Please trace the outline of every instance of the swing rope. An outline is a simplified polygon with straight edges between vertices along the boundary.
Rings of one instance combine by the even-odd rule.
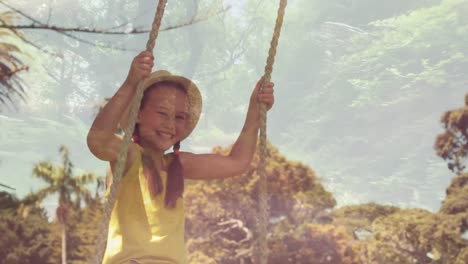
[[[129,116],[128,126],[123,128],[125,132],[116,167],[116,171],[113,177],[108,198],[104,204],[103,217],[96,247],[96,254],[93,256],[92,263],[97,264],[101,264],[106,245],[106,243],[110,218],[115,202],[123,172],[129,146],[134,129],[143,94],[143,86],[145,79],[143,79],[138,84],[133,100]],[[153,52],[164,12],[167,0],[159,0],[156,12],[146,47],[146,51]]]
[[[258,168],[259,180],[259,205],[258,203],[260,214],[256,220],[258,228],[259,235],[257,249],[258,259],[258,263],[262,264],[266,264],[268,260],[268,246],[267,241],[269,218],[269,216],[266,169],[266,160],[267,152],[266,147],[267,143],[266,128],[266,121],[267,115],[266,110],[266,106],[263,102],[260,106],[260,113],[259,117],[260,131],[259,152],[260,156]],[[271,42],[261,89],[262,91],[266,83],[270,82],[278,43],[281,31],[287,0],[280,0],[280,4],[278,11],[274,32]]]
[[[143,79],[138,84],[133,100],[129,116],[128,126],[123,128],[125,132],[116,167],[116,171],[113,177],[109,194],[104,205],[103,217],[96,247],[96,253],[92,259],[92,263],[97,264],[101,263],[105,249],[109,222],[116,198],[123,172],[128,149],[134,129],[138,112],[143,94]],[[267,230],[269,214],[268,209],[267,186],[267,182],[265,170],[266,148],[266,106],[262,103],[260,106],[260,114],[259,118],[260,126],[260,160],[258,170],[260,176],[259,185],[259,205],[260,215],[257,219],[257,223],[259,227],[259,237],[258,242],[259,264],[266,264],[268,256],[267,235]],[[270,46],[270,48],[261,89],[271,80],[271,75],[272,71],[284,16],[287,0],[280,0],[280,5],[278,13],[273,36]],[[168,0],[159,0],[155,16],[146,47],[146,51],[153,52],[167,1]]]

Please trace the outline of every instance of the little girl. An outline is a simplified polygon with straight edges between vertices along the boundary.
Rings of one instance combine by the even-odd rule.
[[[197,86],[187,78],[173,75],[166,71],[158,71],[151,73],[154,58],[150,52],[144,51],[134,58],[126,80],[95,119],[88,134],[87,142],[90,150],[99,159],[109,161],[111,170],[115,171],[116,164],[123,139],[115,134],[119,124],[126,125],[125,114],[131,104],[138,82],[145,77],[144,92],[133,135],[133,141],[130,145],[122,179],[116,202],[111,215],[106,250],[103,263],[107,264],[134,263],[187,264],[184,237],[184,218],[183,199],[184,179],[207,179],[224,178],[239,175],[246,171],[250,165],[255,151],[259,126],[259,103],[264,102],[269,110],[274,103],[273,83],[267,83],[261,92],[261,79],[257,84],[252,93],[244,126],[229,155],[225,156],[218,154],[194,154],[187,152],[179,152],[180,144],[194,129],[201,113],[201,97]],[[173,153],[164,153],[172,147]]]

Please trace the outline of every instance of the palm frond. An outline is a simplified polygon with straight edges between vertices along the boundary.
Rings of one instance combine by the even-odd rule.
[[[69,158],[69,151],[67,147],[63,145],[61,145],[59,149],[60,154],[61,152],[62,160],[62,168],[64,175],[65,178],[69,178],[72,177],[73,173],[73,165]]]
[[[33,176],[34,176],[43,180],[48,183],[48,184],[53,185],[59,180],[60,176],[59,170],[52,164],[49,162],[38,162],[40,163],[34,165],[33,172]]]
[[[21,50],[15,45],[3,42],[0,42],[0,50],[2,51],[3,55],[7,55],[12,52],[18,52]],[[10,55],[9,57],[11,57]]]
[[[43,200],[48,196],[57,192],[58,188],[54,184],[53,186],[49,186],[39,190],[35,192],[30,193],[23,198],[22,203],[25,205],[30,206],[39,207]]]
[[[47,196],[53,193],[57,193],[59,197],[59,204],[73,205],[79,207],[83,199],[88,204],[95,202],[91,192],[87,187],[87,185],[96,181],[100,180],[102,185],[103,178],[91,173],[85,173],[78,176],[73,176],[73,165],[69,158],[69,152],[66,146],[62,145],[59,149],[60,154],[62,158],[62,165],[55,165],[46,161],[40,162],[35,165],[33,171],[34,176],[43,180],[49,185],[45,188],[37,192],[30,194],[27,200],[30,203],[39,203]]]
[[[76,196],[76,202],[77,206],[80,206],[82,198],[84,198],[85,203],[88,204],[89,204],[92,199],[92,195],[90,191],[84,186],[77,185],[74,189],[74,192]]]
[[[14,20],[18,17],[18,14],[15,12],[11,10],[7,10],[9,11],[4,11],[0,13],[0,17],[3,23],[8,23]]]
[[[86,173],[79,176],[75,177],[75,181],[80,185],[85,185],[95,181],[99,179],[99,178],[103,178],[102,176],[98,176],[92,173]]]
[[[9,104],[15,106],[15,98],[12,96],[18,96],[21,100],[25,101],[25,94],[24,85],[18,74],[20,72],[28,69],[17,56],[22,54],[22,52],[16,45],[5,41],[0,41],[0,106],[6,106]],[[3,24],[10,22],[16,18],[14,12],[0,12],[0,23]],[[15,38],[19,37],[18,33],[13,33],[9,30],[0,30],[0,36],[2,36],[2,40],[8,39],[8,37]]]

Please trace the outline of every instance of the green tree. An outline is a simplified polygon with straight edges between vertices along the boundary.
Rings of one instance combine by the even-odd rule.
[[[366,240],[372,237],[372,226],[375,220],[380,217],[384,217],[392,214],[400,210],[397,206],[381,205],[373,203],[369,204],[364,204],[345,206],[334,210],[328,214],[329,222],[337,226],[341,226],[345,228],[348,234],[358,240]]]
[[[69,154],[68,150],[65,146],[61,146],[59,150],[62,160],[61,166],[57,166],[47,161],[40,162],[35,165],[33,171],[33,176],[43,180],[47,185],[47,186],[37,191],[30,196],[29,200],[33,201],[37,204],[42,202],[47,197],[53,195],[58,195],[58,206],[56,210],[56,218],[61,227],[62,263],[66,263],[67,259],[67,245],[66,247],[67,238],[66,233],[67,221],[70,210],[79,209],[83,200],[88,203],[92,201],[92,195],[86,187],[86,185],[96,180],[97,176],[91,173],[87,173],[77,176],[73,176],[73,165],[69,158]]]
[[[463,232],[467,227],[468,213],[454,215],[436,214],[420,209],[403,209],[395,213],[384,217],[377,218],[372,225],[372,231],[374,236],[363,245],[362,249],[362,253],[367,263],[427,263],[441,264],[444,263],[455,263],[464,249],[468,244],[461,236]]]
[[[57,263],[53,258],[59,256],[59,251],[55,249],[58,244],[51,243],[53,235],[50,230],[50,225],[48,222],[46,212],[41,208],[35,208],[31,210],[27,218],[22,217],[18,212],[23,201],[8,193],[4,192],[0,192],[0,234],[0,263],[49,264]]]
[[[465,162],[468,155],[468,93],[465,96],[465,106],[461,108],[449,111],[448,111],[442,115],[441,122],[444,126],[445,132],[437,136],[434,148],[439,156],[448,162],[448,168],[456,174],[463,172],[466,167]]]
[[[444,200],[441,208],[440,213],[451,215],[462,213],[468,213],[468,173],[462,173],[452,179],[450,186],[446,190],[446,196]]]
[[[285,98],[283,107],[288,110],[274,116],[280,120],[288,120],[289,128],[279,136],[279,144],[294,150],[299,155],[303,155],[306,161],[323,164],[321,170],[328,171],[327,178],[332,179],[341,192],[351,189],[362,195],[373,195],[372,199],[385,199],[392,202],[406,202],[414,200],[414,189],[432,181],[432,177],[437,177],[427,164],[429,158],[426,141],[434,138],[432,130],[421,127],[431,127],[432,121],[431,115],[441,112],[433,105],[440,104],[440,98],[453,98],[466,88],[466,76],[464,72],[468,64],[467,47],[464,43],[468,41],[468,20],[464,14],[468,7],[468,2],[461,0],[445,0],[426,5],[432,1],[418,1],[422,7],[402,9],[393,16],[376,16],[377,21],[370,19],[359,27],[348,21],[349,25],[333,26],[333,30],[320,29],[320,25],[330,27],[324,20],[317,20],[315,28],[309,16],[298,31],[310,33],[282,38],[280,45],[287,45],[292,60],[277,66],[279,72],[284,72],[287,77],[287,90],[276,89],[278,98]],[[421,190],[418,199],[435,201],[433,192]],[[311,9],[304,8],[303,12],[289,18],[304,18]],[[282,131],[283,122],[270,122],[275,126]],[[357,5],[366,1],[339,1]],[[373,192],[369,192],[370,185],[362,183],[375,183]],[[374,12],[388,12],[383,10],[368,10]],[[308,54],[318,52],[318,56]],[[354,9],[357,16],[359,9]],[[288,95],[293,91],[295,96]]]
[[[222,180],[216,180],[208,182],[189,182],[184,195],[187,219],[186,230],[189,250],[200,258],[200,254],[213,259],[219,263],[251,263],[253,244],[257,235],[256,225],[258,176],[256,171],[259,159],[258,153],[256,153],[250,168],[247,172],[240,176]],[[286,222],[293,226],[298,225],[313,218],[326,210],[334,207],[336,203],[331,193],[325,190],[319,179],[311,169],[299,162],[288,161],[272,144],[267,145],[267,162],[266,169],[268,180],[270,219],[269,228],[274,229],[276,225]],[[231,149],[217,147],[212,152],[227,155]],[[300,249],[298,249],[290,254],[299,254]],[[272,239],[276,239],[277,233],[272,233]],[[297,230],[289,229],[290,235]]]
[[[101,228],[102,206],[101,200],[99,197],[97,200],[93,198],[94,201],[79,209],[70,210],[66,223],[67,237],[67,263],[74,264],[84,264],[88,263],[90,256],[96,254],[95,249],[96,241]],[[52,224],[52,230],[56,230],[55,235],[62,229],[62,225],[56,222]]]
[[[358,243],[348,234],[343,226],[331,224],[324,224],[306,223],[299,225],[292,225],[289,223],[283,222],[274,227],[274,235],[269,243],[270,251],[268,263],[277,264],[283,263],[300,264],[319,264],[323,263],[346,264],[360,264]]]

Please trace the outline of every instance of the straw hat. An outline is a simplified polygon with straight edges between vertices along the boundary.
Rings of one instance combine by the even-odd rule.
[[[182,76],[174,75],[167,71],[163,70],[154,71],[150,76],[145,79],[143,86],[145,90],[155,84],[162,81],[169,81],[174,82],[179,84],[185,88],[187,94],[188,104],[189,117],[188,121],[187,129],[181,140],[185,139],[194,129],[199,120],[202,108],[202,99],[201,94],[197,86],[189,79]],[[124,118],[125,122],[129,118]],[[130,106],[128,110],[129,113]]]
[[[159,70],[152,73],[149,77],[144,80],[143,86],[145,90],[149,87],[156,83],[163,81],[169,81],[177,83],[184,87],[186,92],[187,92],[188,110],[190,116],[188,120],[187,129],[183,135],[181,141],[190,135],[197,124],[200,117],[201,112],[202,108],[202,99],[200,91],[195,83],[188,79],[182,76],[174,75],[167,71],[163,70]]]

